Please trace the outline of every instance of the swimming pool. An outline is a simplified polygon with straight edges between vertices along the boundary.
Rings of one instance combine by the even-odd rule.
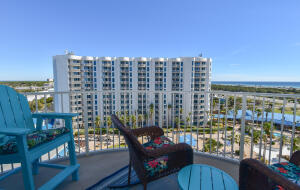
[[[195,138],[193,138],[191,134],[187,134],[186,133],[185,138],[184,140],[184,135],[181,135],[179,138],[179,142],[182,143],[184,142],[188,144],[192,144],[192,146],[196,146],[197,142]]]
[[[281,137],[281,134],[279,133],[274,133],[272,134],[276,137]]]

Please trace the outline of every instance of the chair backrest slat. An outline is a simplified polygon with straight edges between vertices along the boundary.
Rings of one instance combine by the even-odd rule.
[[[25,120],[22,109],[21,110],[20,102],[18,96],[18,95],[15,90],[11,89],[12,88],[7,88],[8,98],[9,96],[9,102],[11,106],[13,114],[13,115],[16,125],[17,128],[26,128]]]
[[[119,119],[116,115],[112,115],[111,117],[112,121],[116,127],[120,130],[120,132],[124,137],[127,144],[128,145],[130,154],[135,154],[139,156],[137,157],[144,158],[145,158],[147,153],[145,149],[138,140],[133,134],[131,131],[131,129],[126,128],[122,122]]]
[[[31,112],[27,99],[24,95],[20,94],[18,94],[19,99],[20,103],[24,118],[26,126],[26,128],[33,129],[34,127],[34,125]]]
[[[23,95],[18,94],[16,91],[9,87],[2,85],[0,85],[0,109],[1,107],[0,118],[0,127],[11,128],[34,128],[31,115],[30,110],[28,103],[26,99]]]
[[[0,128],[6,128],[6,123],[4,119],[3,111],[1,105],[0,106]]]
[[[5,123],[6,123],[5,128],[17,128],[17,127],[14,116],[10,102],[9,97],[8,95],[6,86],[0,86],[0,106],[1,106],[4,119]]]

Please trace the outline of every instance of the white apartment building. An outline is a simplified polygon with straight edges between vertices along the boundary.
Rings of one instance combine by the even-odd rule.
[[[210,91],[211,85],[211,65],[212,61],[210,58],[196,57],[160,58],[132,57],[101,57],[79,56],[67,52],[65,55],[57,55],[53,57],[55,92],[61,92],[72,91],[71,95],[66,94],[56,95],[55,100],[55,110],[65,112],[76,112],[80,114],[78,118],[79,124],[87,123],[88,126],[93,126],[96,117],[99,116],[103,119],[115,112],[124,113],[128,112],[137,116],[141,114],[150,116],[149,109],[153,106],[153,113],[152,120],[154,124],[166,126],[169,119],[170,112],[173,118],[190,115],[193,123],[201,124],[204,120],[205,110],[208,110],[209,104],[208,97],[203,92]]]

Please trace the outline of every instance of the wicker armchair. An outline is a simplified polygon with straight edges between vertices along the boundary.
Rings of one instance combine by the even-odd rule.
[[[165,176],[178,171],[182,168],[187,165],[193,164],[193,152],[192,148],[188,145],[184,143],[174,144],[168,139],[164,137],[164,139],[171,143],[166,146],[160,148],[150,149],[146,148],[138,141],[137,137],[142,136],[148,136],[152,140],[159,138],[165,134],[161,128],[154,126],[135,129],[126,128],[118,118],[118,117],[112,114],[112,121],[116,127],[120,130],[121,134],[123,135],[128,146],[130,159],[129,163],[129,167],[128,184],[130,184],[131,167],[133,167],[137,175],[141,181],[145,190],[147,187],[147,183]],[[159,159],[163,161],[162,162],[166,164],[166,167],[159,171],[154,173],[149,173],[145,166],[149,161],[151,162]],[[156,165],[153,166],[156,167]]]
[[[290,181],[281,175],[276,172],[275,172],[262,163],[256,160],[252,159],[245,159],[241,161],[240,165],[239,184],[240,190],[269,190],[274,188],[275,184],[280,186],[286,190],[300,190],[300,187],[294,183]],[[292,156],[289,162],[290,162],[298,166],[300,166],[300,151],[296,151]]]

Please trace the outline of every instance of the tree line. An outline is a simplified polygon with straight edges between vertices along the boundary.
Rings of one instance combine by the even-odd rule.
[[[300,90],[295,88],[286,88],[288,89],[282,88],[276,88],[260,87],[256,87],[240,86],[226,85],[222,85],[212,84],[211,88],[213,89],[211,90],[222,91],[240,92],[248,92],[265,93],[272,93],[289,94],[300,94]]]

